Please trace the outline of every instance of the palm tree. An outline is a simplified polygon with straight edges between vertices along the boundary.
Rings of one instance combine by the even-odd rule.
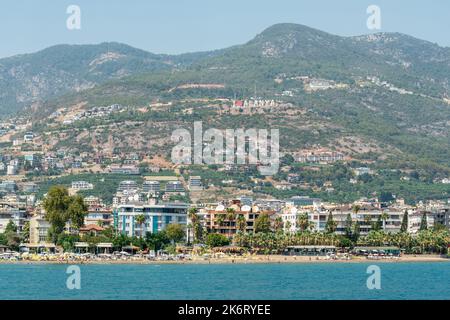
[[[364,222],[366,226],[370,226],[372,222],[372,217],[368,214],[367,213],[364,217]]]
[[[389,216],[384,210],[381,215],[381,219],[383,222],[383,230],[386,231],[386,222],[389,218]]]
[[[300,230],[302,232],[306,231],[309,228],[310,224],[308,218],[308,214],[306,213],[304,213],[299,216],[298,217],[296,222],[297,226]]]
[[[217,214],[216,221],[217,226],[220,227],[223,225],[225,218],[223,214]]]
[[[191,229],[193,233],[194,242],[195,241],[199,240],[201,231],[200,219],[197,213],[198,212],[197,208],[194,207],[189,209],[188,213],[188,217],[191,222],[188,227],[188,232],[190,233]],[[190,240],[190,234],[188,237],[188,243]]]
[[[347,238],[351,238],[353,230],[352,231],[353,221],[350,213],[348,213],[345,224],[345,234]]]
[[[232,223],[236,218],[236,216],[235,209],[231,208],[227,208],[226,211],[227,212],[225,217],[228,222],[228,236],[231,237],[231,231]]]
[[[290,232],[290,230],[292,225],[290,221],[286,221],[285,226],[284,224],[285,231],[286,229],[289,234]]]
[[[283,231],[283,221],[281,217],[277,217],[274,222],[274,226],[275,232],[279,233]]]
[[[333,234],[336,230],[337,226],[337,222],[334,221],[332,211],[330,211],[328,217],[327,222],[326,220],[325,232],[328,234]]]
[[[142,238],[143,234],[143,230],[142,227],[144,224],[146,220],[146,218],[144,214],[140,214],[135,217],[136,224],[140,226],[140,236],[138,236]]]
[[[243,216],[245,215],[239,215],[237,218],[236,223],[237,221],[237,228],[240,232],[241,233],[245,233],[247,226],[247,222],[245,217]]]
[[[352,208],[353,213],[358,214],[359,210],[360,212],[361,207],[358,205],[353,205]]]

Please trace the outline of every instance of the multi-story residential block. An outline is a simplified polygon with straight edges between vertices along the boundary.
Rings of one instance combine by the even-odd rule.
[[[229,206],[225,206],[220,204],[213,209],[202,210],[201,214],[204,225],[209,232],[222,234],[230,238],[232,238],[238,231],[240,227],[239,222],[240,219],[245,222],[245,231],[250,233],[254,231],[254,227],[255,221],[261,214],[265,213],[272,217],[276,212],[272,210],[262,210],[257,206],[242,205],[239,200],[233,200]],[[231,208],[233,211],[229,212]]]
[[[116,228],[120,232],[128,235],[129,236],[138,236],[145,235],[146,232],[155,233],[164,230],[170,223],[177,223],[182,225],[186,225],[188,204],[180,203],[143,204],[141,203],[132,204],[118,205],[114,211]],[[138,223],[137,216],[141,215],[145,216],[145,222],[141,224]]]
[[[113,213],[112,209],[101,205],[93,205],[88,207],[88,213],[85,217],[84,222],[85,225],[96,225],[104,227],[108,227],[113,225]]]
[[[150,193],[156,193],[160,192],[161,188],[160,182],[158,181],[145,181],[143,184],[142,188],[143,192]]]
[[[29,239],[30,244],[35,244],[33,245],[45,243],[47,242],[48,235],[48,231],[50,227],[50,223],[46,220],[43,213],[39,212],[32,216],[30,220],[30,241]]]
[[[4,232],[6,227],[11,220],[14,223],[18,230],[18,233],[22,231],[25,224],[29,219],[25,203],[13,203],[9,201],[2,201],[0,204],[0,233]]]
[[[340,153],[336,152],[322,151],[318,151],[316,152],[312,152],[304,153],[298,156],[297,159],[298,162],[307,163],[330,163],[344,160],[344,155]]]
[[[408,220],[408,232],[414,234],[418,232],[419,232],[423,217],[426,215],[427,223],[427,228],[429,229],[433,227],[435,223],[435,217],[433,213],[429,211],[419,210],[411,210],[409,211]]]
[[[128,165],[124,166],[110,166],[109,169],[110,173],[115,174],[121,174],[138,175],[140,172],[138,167],[131,165]]]
[[[194,191],[203,190],[203,186],[202,184],[201,177],[199,176],[190,176],[189,179],[189,190]]]
[[[135,192],[138,190],[138,186],[136,182],[131,180],[126,180],[128,181],[124,181],[120,182],[118,187],[117,192],[127,193],[131,192]]]
[[[0,183],[0,192],[10,193],[14,193],[17,189],[17,186],[15,181],[5,180]]]
[[[98,197],[92,196],[92,195],[84,198],[84,201],[86,205],[91,206],[101,206],[103,205],[102,200]]]
[[[448,229],[450,229],[450,206],[441,206],[443,207],[433,209],[432,211],[433,213],[435,223],[438,223],[444,226]]]
[[[315,203],[320,204],[321,200],[322,199],[316,198],[311,198],[308,196],[294,196],[290,198],[286,200],[285,199],[286,204],[296,206],[311,206],[315,204]]]
[[[90,190],[94,188],[93,184],[85,181],[73,181],[71,185],[71,187],[72,189],[77,191],[80,190]]]
[[[359,205],[355,208],[356,204],[325,206],[315,204],[314,206],[295,206],[290,202],[281,210],[280,214],[285,225],[285,231],[294,232],[299,231],[298,220],[299,216],[307,213],[310,227],[313,231],[322,232],[326,231],[326,225],[331,212],[333,220],[336,224],[336,234],[345,234],[347,229],[348,217],[350,217],[353,225],[358,222],[361,235],[365,235],[372,231],[377,222],[381,222],[381,230],[390,233],[396,233],[400,232],[404,213],[407,212],[408,216],[408,222],[407,231],[413,234],[419,231],[424,212],[410,208],[392,207],[384,208],[378,203]],[[430,212],[425,212],[427,217],[427,224],[430,229],[434,224],[434,215]]]
[[[25,133],[23,137],[23,141],[26,143],[28,142],[32,142],[35,136],[33,132],[28,132],[26,133]]]
[[[169,181],[166,183],[165,190],[167,192],[184,192],[185,190],[181,182],[179,181]]]
[[[291,204],[287,204],[280,212],[279,215],[282,219],[283,223],[283,230],[288,233],[295,233],[299,231],[300,227],[298,223],[300,216],[307,214],[310,222],[312,218],[308,214],[312,211],[305,208],[301,209]],[[311,223],[311,229],[316,227]]]
[[[7,175],[16,175],[17,173],[17,165],[13,164],[9,164],[7,167]]]
[[[27,193],[34,193],[38,191],[38,189],[39,189],[37,184],[33,182],[22,183],[21,186],[22,192]]]
[[[373,172],[370,168],[366,167],[361,167],[354,169],[354,172],[356,176],[358,176],[366,174],[373,174]]]

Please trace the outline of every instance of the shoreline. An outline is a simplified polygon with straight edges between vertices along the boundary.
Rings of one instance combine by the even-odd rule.
[[[412,255],[404,255],[396,259],[368,259],[365,257],[354,257],[349,260],[340,260],[326,259],[325,257],[293,256],[283,256],[273,255],[275,256],[226,257],[205,259],[198,256],[191,260],[87,260],[51,261],[41,260],[43,261],[28,260],[16,261],[0,260],[0,265],[204,265],[233,264],[310,264],[333,263],[345,264],[348,263],[410,263],[425,262],[429,263],[444,262],[450,262],[450,259],[437,255],[416,256]]]

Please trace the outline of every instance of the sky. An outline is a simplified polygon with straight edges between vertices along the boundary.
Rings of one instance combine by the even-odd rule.
[[[150,52],[171,54],[218,49],[247,42],[270,25],[284,22],[297,23],[335,34],[345,36],[366,34],[374,32],[401,32],[445,46],[450,47],[450,1],[444,0],[312,0],[140,0],[0,0],[0,57],[34,52],[56,44],[92,44],[112,41],[124,43]],[[81,30],[69,30],[65,24],[70,15],[66,12],[69,5],[78,5],[81,11]],[[366,23],[369,15],[366,11],[369,5],[378,5],[381,11],[381,30],[369,30]]]

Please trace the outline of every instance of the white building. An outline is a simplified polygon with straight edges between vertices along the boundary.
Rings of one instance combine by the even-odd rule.
[[[7,175],[16,175],[17,173],[17,166],[12,164],[9,164],[7,167]]]
[[[71,188],[74,190],[89,190],[93,189],[93,184],[85,181],[73,181],[72,184]]]

